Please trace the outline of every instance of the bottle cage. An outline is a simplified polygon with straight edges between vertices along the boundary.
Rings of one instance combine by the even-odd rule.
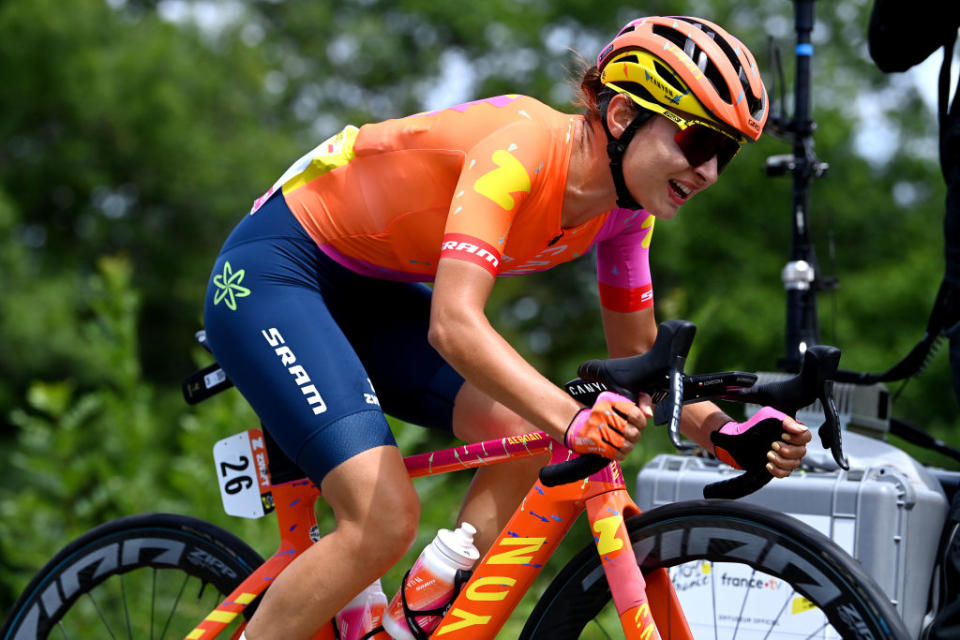
[[[417,616],[444,616],[458,596],[463,587],[470,578],[473,572],[469,570],[458,569],[454,579],[453,592],[448,602],[437,608],[426,610],[414,610],[409,607],[406,596],[405,587],[410,573],[410,569],[404,575],[400,592],[403,609],[407,624],[411,632],[417,640],[429,640],[429,636],[420,626],[416,619]]]

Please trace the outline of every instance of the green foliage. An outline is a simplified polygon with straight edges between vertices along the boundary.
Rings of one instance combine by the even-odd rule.
[[[163,414],[157,411],[154,390],[142,380],[137,355],[135,328],[138,295],[130,288],[130,263],[122,258],[103,258],[98,265],[98,274],[90,281],[90,319],[72,318],[86,344],[102,359],[104,376],[96,388],[83,388],[71,379],[32,382],[28,391],[25,406],[13,412],[11,419],[18,429],[15,447],[9,461],[15,481],[0,488],[0,559],[20,572],[4,586],[22,588],[31,572],[38,568],[58,547],[96,522],[141,510],[143,497],[155,494],[166,457],[152,454],[163,449]]]

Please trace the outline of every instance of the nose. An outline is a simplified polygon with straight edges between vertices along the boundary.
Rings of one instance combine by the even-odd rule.
[[[711,185],[717,180],[719,172],[717,155],[714,155],[697,167],[694,168],[695,173],[700,177],[703,182],[703,187]]]

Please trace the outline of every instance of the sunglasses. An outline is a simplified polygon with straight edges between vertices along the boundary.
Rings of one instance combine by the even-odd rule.
[[[685,118],[655,102],[644,99],[611,83],[608,88],[627,96],[642,107],[666,117],[680,129],[673,138],[692,167],[699,167],[713,157],[717,156],[717,172],[721,172],[738,153],[742,145],[742,140],[705,121]]]
[[[741,147],[741,143],[729,135],[717,129],[698,121],[687,121],[671,113],[667,116],[681,129],[675,134],[674,139],[684,156],[692,167],[699,167],[716,155],[718,173],[722,171],[737,154]]]

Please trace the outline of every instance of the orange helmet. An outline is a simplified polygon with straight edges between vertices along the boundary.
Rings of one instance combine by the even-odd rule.
[[[698,18],[680,16],[666,17],[653,16],[637,19],[627,24],[601,52],[597,61],[601,82],[614,91],[625,94],[642,107],[666,115],[674,113],[688,119],[699,120],[718,128],[742,141],[759,139],[768,114],[768,98],[753,55],[744,44],[714,23]]]

